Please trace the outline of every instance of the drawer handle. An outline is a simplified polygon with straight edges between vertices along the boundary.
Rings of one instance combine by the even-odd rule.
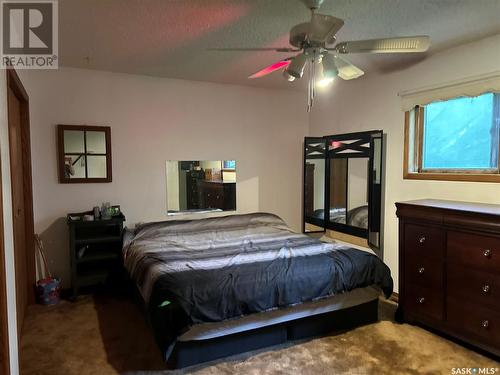
[[[490,285],[486,284],[484,286],[483,284],[482,291],[485,294],[489,293],[490,289]]]
[[[425,302],[425,298],[424,297],[420,297],[418,300],[419,305],[420,304],[423,304]]]
[[[489,327],[489,321],[487,320],[483,320],[481,324],[481,327],[486,329],[487,328]]]
[[[424,236],[423,236],[419,238],[419,243],[422,244],[426,241],[426,237]]]
[[[425,270],[425,268],[424,267],[420,267],[418,270],[418,272],[420,275],[424,274]]]
[[[489,249],[485,249],[483,253],[484,257],[489,258],[491,257],[491,250]]]

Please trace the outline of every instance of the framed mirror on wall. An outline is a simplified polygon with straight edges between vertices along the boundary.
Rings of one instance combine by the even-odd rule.
[[[207,160],[186,161],[168,160],[166,164],[167,210],[167,215],[176,215],[188,213],[200,213],[224,211],[236,211],[236,192],[237,164],[235,160],[225,160],[205,161]]]
[[[58,153],[58,170],[60,183],[103,183],[112,181],[111,135],[110,127],[100,126],[74,125],[57,125],[57,131]]]
[[[364,239],[373,250],[381,254],[383,179],[383,131],[370,131],[321,137],[316,138],[306,137],[304,144],[304,220],[303,227],[305,232],[320,232],[328,229]]]

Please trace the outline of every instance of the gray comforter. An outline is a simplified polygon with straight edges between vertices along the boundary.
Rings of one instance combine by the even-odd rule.
[[[293,232],[277,215],[257,213],[187,221],[173,221],[149,224],[138,227],[133,235],[124,245],[124,263],[148,305],[157,340],[163,348],[170,346],[178,335],[195,323],[219,321],[245,315],[323,298],[359,287],[378,285],[388,297],[392,292],[393,284],[388,267],[377,257],[367,252],[327,243]]]

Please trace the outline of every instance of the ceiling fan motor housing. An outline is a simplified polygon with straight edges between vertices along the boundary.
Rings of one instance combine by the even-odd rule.
[[[296,48],[303,49],[311,47],[324,47],[326,43],[316,43],[309,40],[310,25],[309,21],[305,23],[301,23],[293,27],[290,31],[289,43]],[[333,37],[333,41],[335,41],[335,37]]]
[[[319,9],[323,3],[325,1],[323,0],[302,0],[303,3],[310,9]]]
[[[290,36],[289,41],[292,46],[299,48],[303,48],[303,44],[304,44],[307,38],[307,34],[309,30],[309,23],[307,22],[305,23],[301,23],[293,27],[290,31]]]

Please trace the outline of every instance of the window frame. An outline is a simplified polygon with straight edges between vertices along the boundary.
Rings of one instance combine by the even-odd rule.
[[[498,131],[497,168],[485,169],[447,169],[423,168],[424,121],[425,113],[425,106],[416,106],[411,110],[405,112],[403,174],[403,179],[420,180],[431,180],[477,182],[500,182],[500,128]],[[500,111],[500,108],[496,108],[495,111]],[[496,126],[500,127],[500,124]]]

